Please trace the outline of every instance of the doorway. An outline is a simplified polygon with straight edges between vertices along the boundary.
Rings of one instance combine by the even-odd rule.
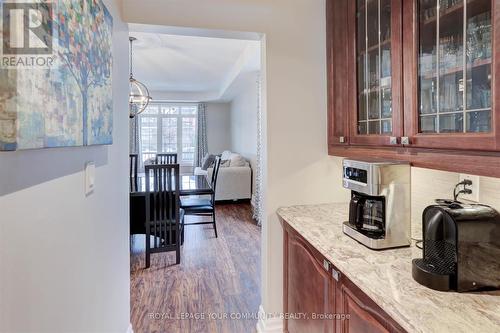
[[[202,166],[198,158],[201,142],[200,135],[206,136],[208,155],[230,156],[227,175],[219,180],[216,193],[223,187],[223,192],[216,202],[216,212],[219,235],[216,239],[211,226],[194,226],[186,229],[186,239],[181,251],[181,263],[176,266],[174,253],[164,253],[153,255],[150,269],[144,269],[144,256],[145,238],[135,235],[131,237],[131,314],[133,329],[138,332],[149,331],[188,332],[193,331],[226,332],[254,332],[257,323],[261,289],[260,258],[263,191],[265,144],[265,115],[263,111],[264,58],[263,36],[255,33],[240,33],[132,25],[130,34],[138,38],[134,76],[151,87],[153,101],[146,111],[131,124],[131,151],[141,157],[141,165],[158,153],[177,152],[183,174],[196,174]],[[234,154],[244,157],[237,168],[243,168],[247,162],[250,172],[247,183],[245,171],[230,178],[231,164],[238,159]],[[251,195],[239,190],[237,186],[248,187]],[[189,217],[191,222],[202,221],[203,217]],[[195,113],[184,116],[189,108],[196,109]],[[200,114],[207,119],[205,124],[199,121]],[[194,82],[189,80],[197,75],[196,68],[200,75]],[[195,119],[190,126],[184,118]],[[196,133],[197,137],[193,140],[189,133]],[[171,62],[175,58],[179,67]]]

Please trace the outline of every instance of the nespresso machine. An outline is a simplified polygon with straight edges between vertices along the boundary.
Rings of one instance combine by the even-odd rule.
[[[351,198],[349,212],[349,221],[343,223],[343,232],[371,249],[381,249],[410,246],[410,238],[411,216],[410,212],[411,206],[410,198],[411,172],[409,163],[402,161],[388,161],[371,159],[361,160],[345,159],[343,163],[343,187],[351,190]]]
[[[412,260],[412,276],[418,282],[430,288],[441,291],[454,290],[461,292],[490,288],[495,289],[500,289],[500,215],[496,210],[488,206],[479,204],[466,204],[455,201],[442,201],[438,204],[427,207],[423,213],[423,258]]]

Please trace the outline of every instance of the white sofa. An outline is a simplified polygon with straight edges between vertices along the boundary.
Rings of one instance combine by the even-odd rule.
[[[219,201],[238,200],[251,199],[252,195],[252,171],[249,163],[247,161],[245,166],[234,166],[220,167],[216,187],[216,200]],[[213,171],[213,167],[206,170],[202,170],[199,166],[194,171],[195,175],[205,175],[210,183]],[[228,157],[227,152],[224,152],[222,157]]]

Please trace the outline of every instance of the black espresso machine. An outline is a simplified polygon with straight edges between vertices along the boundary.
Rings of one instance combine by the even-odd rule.
[[[412,276],[419,283],[433,289],[442,291],[455,290],[461,292],[485,289],[500,289],[500,215],[494,208],[480,204],[466,204],[455,201],[442,201],[437,204],[427,207],[423,213],[423,258],[412,260]]]

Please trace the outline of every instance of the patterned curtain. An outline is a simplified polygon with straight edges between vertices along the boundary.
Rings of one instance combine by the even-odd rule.
[[[253,213],[253,217],[257,222],[260,227],[262,225],[263,217],[263,155],[263,149],[262,145],[263,141],[262,126],[261,93],[261,80],[260,75],[257,80],[258,103],[257,116],[257,155],[255,175],[255,183]]]
[[[140,139],[139,120],[139,116],[137,116],[129,120],[129,136],[130,134],[129,148],[130,154],[138,154],[139,156],[139,171],[142,171],[142,157],[140,151]]]
[[[195,157],[195,166],[201,166],[202,161],[204,157],[208,152],[207,135],[207,131],[206,108],[206,104],[201,102],[198,106],[198,113],[197,136],[197,153]]]

